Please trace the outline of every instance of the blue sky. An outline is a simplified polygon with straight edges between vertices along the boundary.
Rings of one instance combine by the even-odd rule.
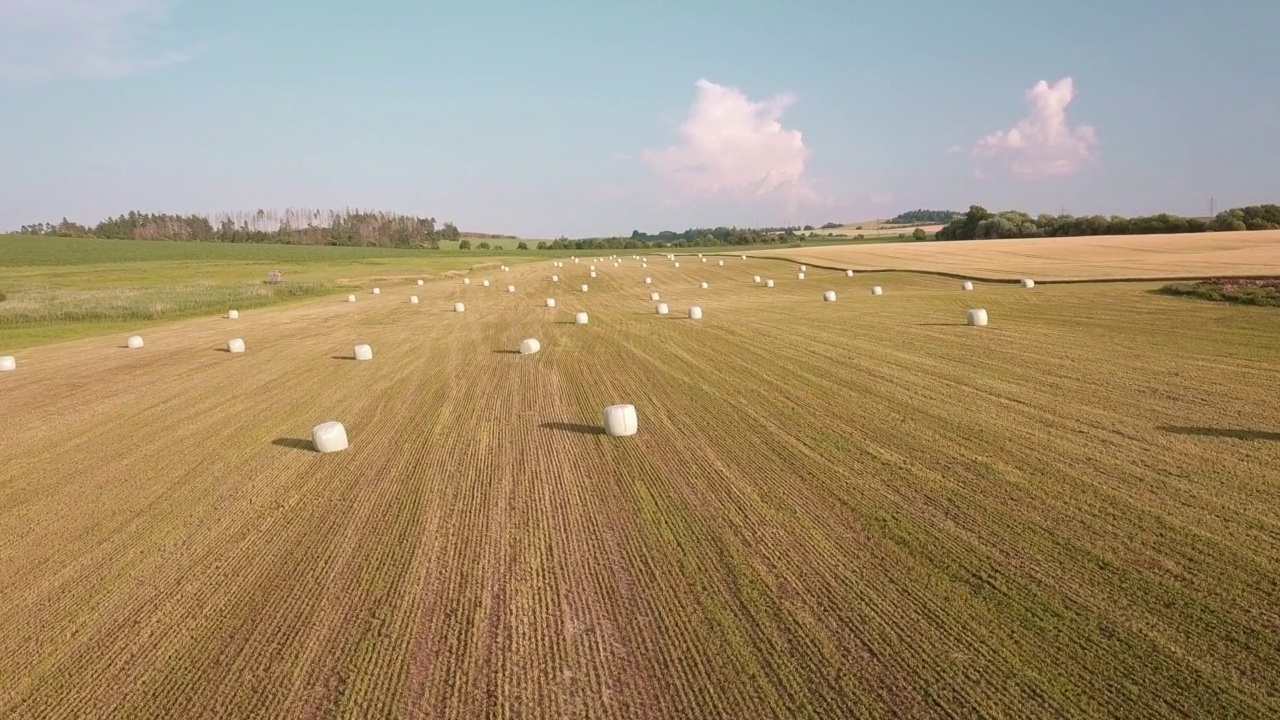
[[[86,224],[130,209],[191,213],[294,207],[359,207],[433,216],[467,229],[542,237],[612,234],[724,224],[747,225],[862,220],[916,208],[1018,208],[1033,212],[1205,214],[1211,194],[1220,207],[1280,201],[1280,73],[1273,42],[1280,29],[1280,2],[1171,0],[1079,0],[1073,3],[904,1],[900,3],[712,1],[630,3],[365,0],[0,0],[0,231],[64,216]]]

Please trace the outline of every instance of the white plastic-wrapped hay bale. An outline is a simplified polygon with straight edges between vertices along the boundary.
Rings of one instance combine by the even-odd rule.
[[[974,287],[973,283],[970,281],[964,281],[962,284],[962,289],[966,291],[972,291]]]
[[[688,317],[691,319],[702,319],[703,315],[702,310],[699,306],[691,306],[688,311]]]
[[[697,254],[699,258],[703,258],[704,257],[703,253],[699,253]]]
[[[797,275],[797,279],[800,280],[804,280],[805,278],[805,272],[798,272]]]
[[[724,265],[724,261],[722,260],[718,260],[718,266],[722,266]]]
[[[1021,279],[1021,288],[1034,288],[1035,284],[1034,280],[1030,279]]]
[[[228,319],[239,319],[239,314],[238,310],[233,309],[228,311],[228,316],[227,314]]]
[[[766,287],[768,288],[772,288],[776,285],[773,279],[767,279],[765,282]]]
[[[423,286],[424,284],[424,280],[422,279],[418,279],[415,283],[419,286]]]
[[[588,285],[583,283],[580,287],[580,291],[584,293],[588,292],[589,290]]]
[[[0,356],[0,372],[12,372],[16,370],[16,359],[12,356]]]
[[[316,426],[312,429],[312,443],[315,450],[322,453],[336,452],[347,449],[349,445],[347,434],[342,423],[335,421],[329,421]]]
[[[709,283],[705,281],[701,281],[703,282],[700,282],[700,289],[709,289]]]
[[[803,265],[799,265],[799,272],[803,272],[807,271],[807,266]]]
[[[597,277],[597,273],[595,271],[591,271],[589,274],[590,278],[595,278]]]
[[[227,349],[229,353],[239,354],[245,352],[245,344],[242,338],[233,338],[227,342]]]
[[[482,286],[485,287],[489,287],[490,285],[490,280],[486,279],[482,281]]]
[[[660,300],[660,294],[657,292],[652,292],[650,295],[651,301],[657,302],[656,301]]]
[[[515,293],[516,289],[514,285],[508,285],[507,288],[507,292],[510,293]]]
[[[575,257],[576,258],[573,258],[575,264],[579,264],[579,259]]]
[[[747,256],[741,254],[740,259],[745,261],[747,258]]]
[[[644,283],[647,284],[652,284],[652,278],[647,276],[644,279]]]
[[[589,267],[589,271],[593,273],[597,270],[596,269],[595,265],[592,265]]]
[[[546,308],[556,308],[556,302],[555,298],[546,298],[545,303]]]
[[[519,350],[520,354],[532,354],[540,351],[540,342],[534,338],[527,338],[522,340],[519,346]]]
[[[707,258],[703,257],[702,259],[701,257],[701,262],[705,263],[707,262]]]
[[[127,348],[133,349],[142,348],[144,344],[143,338],[139,335],[132,335],[127,340]]]
[[[871,295],[883,295],[883,290],[881,286],[873,286],[871,289]]]
[[[353,347],[353,355],[355,360],[362,361],[372,360],[373,356],[371,346],[367,344],[359,344]]]
[[[372,294],[375,295],[380,295],[380,291],[381,292],[379,287],[374,287],[372,290]]]
[[[758,284],[762,281],[761,276],[757,275],[753,275],[753,282]]]
[[[679,262],[675,262],[674,265],[675,268],[679,268],[680,267],[680,263]]]
[[[646,268],[647,270],[647,262],[642,262],[642,268]]]
[[[471,282],[470,278],[464,278],[463,280],[463,284],[465,285],[469,285],[472,283]]]
[[[828,290],[823,293],[823,297],[824,301],[829,302],[834,302],[836,299],[836,294],[833,290]]]
[[[620,263],[616,262],[612,264],[614,268],[618,268]]]
[[[853,270],[849,269],[845,271],[845,276],[848,277],[853,277],[854,273]]]
[[[347,298],[347,303],[352,303],[356,302],[356,296],[353,294],[349,294]]]
[[[415,305],[419,304],[419,300],[418,296],[414,295],[411,295],[409,299],[410,304],[414,304]]]
[[[976,308],[967,310],[967,324],[970,326],[987,326],[989,321],[987,310],[982,308]]]
[[[656,306],[656,313],[660,315],[667,315],[669,312],[669,308],[666,302],[659,302]]]
[[[551,276],[551,281],[554,282],[559,282],[559,276],[555,274],[554,274],[552,275]]]
[[[617,437],[634,436],[638,430],[638,417],[635,407],[630,404],[614,404],[604,408],[603,417],[603,424],[605,432],[610,436]]]
[[[453,308],[455,313],[461,313],[465,311],[465,307],[464,303],[460,302],[454,302]]]
[[[589,320],[588,313],[581,311],[575,313],[574,322],[577,325],[584,325],[588,324]]]

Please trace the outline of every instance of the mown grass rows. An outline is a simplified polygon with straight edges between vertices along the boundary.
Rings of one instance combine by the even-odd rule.
[[[812,269],[804,282],[764,261],[670,265],[652,255],[649,269],[567,267],[558,286],[543,267],[491,274],[494,288],[384,286],[384,296],[246,314],[234,327],[251,346],[243,358],[215,351],[232,324],[217,318],[157,331],[140,353],[89,342],[76,355],[35,353],[15,387],[17,433],[0,454],[17,479],[0,482],[0,528],[18,540],[0,558],[26,591],[0,590],[0,622],[15,629],[0,642],[0,713],[171,717],[218,711],[225,715],[722,717],[1011,716],[1254,716],[1274,711],[1276,638],[1268,591],[1280,577],[1268,474],[1275,446],[1164,435],[1154,427],[1191,408],[1220,423],[1231,409],[1259,412],[1270,379],[1248,317],[1220,349],[1183,341],[1195,327],[1161,329],[1159,315],[1171,300],[1123,290],[987,288],[963,295],[955,282],[907,277],[851,278]],[[591,434],[604,404],[623,401],[640,407],[641,435],[623,441]],[[347,422],[353,448],[329,457],[298,450],[312,424],[331,417]],[[1184,392],[1159,394],[1162,373],[1227,364],[1217,377],[1187,373]],[[991,329],[915,324],[961,321],[968,302],[993,308]],[[1189,349],[1187,363],[1143,351],[1134,333]],[[374,345],[373,363],[334,360],[359,340]],[[499,354],[530,334],[544,341],[536,356]],[[653,315],[646,273],[679,319]],[[1150,324],[1133,327],[1132,302],[1146,306]],[[564,324],[578,308],[592,313],[587,328]],[[771,291],[750,284],[753,272],[779,279]],[[695,301],[708,311],[702,322],[682,318]],[[465,314],[447,312],[455,296],[468,302]],[[1074,326],[1063,306],[1091,314]]]

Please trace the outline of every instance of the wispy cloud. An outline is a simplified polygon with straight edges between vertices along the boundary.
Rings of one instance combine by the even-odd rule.
[[[1072,78],[1066,76],[1052,85],[1042,80],[1025,92],[1025,101],[1029,109],[1028,114],[1011,129],[991,133],[977,142],[970,153],[974,158],[991,160],[1003,163],[1012,175],[1026,177],[1037,177],[1073,174],[1096,161],[1097,132],[1092,126],[1082,125],[1072,128],[1067,122],[1066,111],[1076,94]],[[980,177],[986,174],[979,168],[974,177]]]
[[[187,61],[207,50],[206,44],[163,47],[175,0],[0,0],[0,80],[12,83],[34,83],[66,78],[110,80]]]
[[[789,94],[780,94],[763,101],[751,100],[740,90],[701,79],[696,82],[697,97],[679,131],[680,143],[662,149],[642,151],[641,158],[650,168],[688,199],[718,198],[741,201],[772,199],[785,201],[788,205],[825,203],[825,199],[812,189],[805,175],[805,164],[811,153],[799,130],[784,128],[780,121],[782,115],[796,100]]]

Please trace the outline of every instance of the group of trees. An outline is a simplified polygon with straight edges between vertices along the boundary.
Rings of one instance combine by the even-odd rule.
[[[958,217],[963,216],[960,212],[948,210],[936,210],[919,209],[905,212],[889,220],[885,224],[898,225],[923,224],[942,224],[949,223]]]
[[[265,243],[413,248],[438,248],[440,241],[458,241],[463,235],[451,222],[437,228],[435,218],[422,218],[391,213],[356,210],[322,210],[290,209],[281,214],[274,211],[259,210],[252,213],[228,213],[214,216],[163,214],[132,212],[104,220],[91,227],[78,224],[64,218],[59,223],[39,223],[23,226],[19,231],[24,234],[115,239],[242,243]]]
[[[1267,204],[1232,209],[1221,212],[1211,219],[1185,217],[1164,213],[1156,215],[1127,218],[1120,216],[1082,216],[1042,214],[1034,218],[1027,213],[1019,211],[991,212],[980,206],[971,206],[965,214],[953,220],[937,233],[937,240],[956,240],[994,238],[1024,238],[1103,235],[1125,235],[1280,229],[1280,205]]]

